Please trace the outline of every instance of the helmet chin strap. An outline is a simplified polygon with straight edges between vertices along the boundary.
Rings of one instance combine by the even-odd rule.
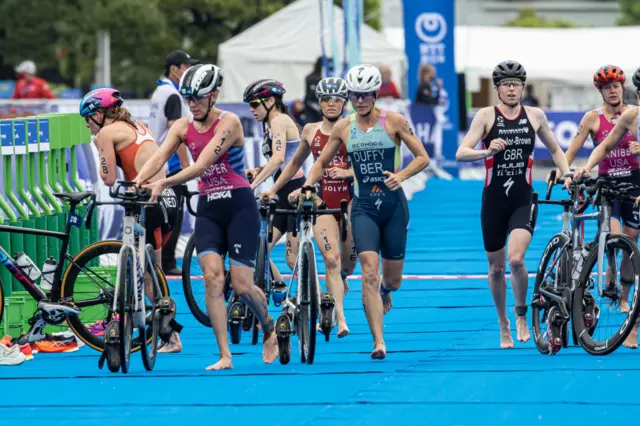
[[[215,103],[209,97],[209,104],[206,113],[204,114],[202,119],[197,119],[194,115],[194,120],[200,122],[205,122],[207,119],[210,112],[212,108]]]

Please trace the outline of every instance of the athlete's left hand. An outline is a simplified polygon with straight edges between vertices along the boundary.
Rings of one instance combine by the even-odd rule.
[[[630,142],[629,147],[632,154],[636,155],[640,155],[640,143],[636,142],[638,141],[632,141],[634,142]]]
[[[402,180],[395,174],[388,171],[384,171],[385,176],[387,176],[387,179],[385,179],[384,183],[390,190],[394,191],[401,188],[401,186]]]
[[[151,190],[152,192],[149,202],[154,202],[156,201],[158,197],[166,187],[167,186],[166,179],[163,179],[150,183],[142,185],[143,188],[147,188]]]
[[[345,179],[347,178],[352,174],[347,170],[336,167],[332,167],[327,169],[327,172],[329,176],[333,179]]]
[[[568,191],[570,192],[570,186],[572,183],[572,178],[567,176],[567,177],[564,178],[565,181],[563,187],[564,188]]]

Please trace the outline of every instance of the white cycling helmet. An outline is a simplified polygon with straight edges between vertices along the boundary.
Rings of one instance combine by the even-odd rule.
[[[223,74],[221,69],[215,65],[211,64],[198,65],[190,66],[183,74],[180,80],[179,86],[180,94],[185,97],[205,95],[219,89],[223,82]]]
[[[362,64],[351,68],[348,72],[346,78],[347,89],[352,92],[358,92],[362,93],[367,92],[377,92],[380,88],[382,84],[382,77],[380,72],[377,67],[367,64]]]
[[[334,77],[329,77],[321,80],[317,85],[315,91],[316,98],[319,100],[323,97],[330,96],[337,96],[342,98],[346,100],[348,97],[348,90],[345,82],[342,78]]]

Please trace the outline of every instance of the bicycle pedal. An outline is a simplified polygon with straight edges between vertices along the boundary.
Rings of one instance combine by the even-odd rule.
[[[107,365],[110,372],[119,372],[121,363],[120,356],[120,350],[119,321],[115,320],[111,320],[105,328],[104,333],[104,348],[103,353],[106,359]],[[99,368],[100,366],[100,360],[99,362]]]
[[[334,296],[327,292],[323,292],[321,296],[320,308],[321,310],[321,327],[323,331],[326,335],[333,327],[333,318],[335,306],[335,300]]]
[[[242,304],[238,302],[234,302],[230,307],[229,310],[229,316],[228,314],[229,320],[228,318],[229,323],[238,324],[243,322],[244,316],[244,310]]]
[[[273,302],[276,307],[280,307],[286,298],[287,284],[281,281],[273,281],[271,285],[271,297]]]
[[[288,314],[282,314],[277,319],[275,328],[278,338],[282,338],[290,336],[292,333],[291,320]]]

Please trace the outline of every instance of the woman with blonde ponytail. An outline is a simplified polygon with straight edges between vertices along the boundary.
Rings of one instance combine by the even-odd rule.
[[[140,122],[132,120],[130,112],[122,106],[123,100],[119,91],[108,88],[101,88],[88,93],[80,102],[80,115],[85,119],[87,126],[95,137],[94,142],[99,154],[99,174],[105,185],[112,186],[117,179],[116,166],[120,167],[127,181],[133,182],[144,165],[159,148],[153,136],[147,127]],[[169,219],[166,224],[163,212],[159,206],[147,207],[145,225],[147,243],[153,245],[156,250],[157,263],[161,265],[161,250],[171,234],[172,229],[169,224],[174,223],[178,213],[177,198],[173,189],[167,187],[161,197]],[[182,327],[175,323],[173,336],[166,342],[162,342],[158,352],[180,352],[182,348],[178,333]],[[106,323],[100,321],[89,328],[97,334],[105,331]],[[160,171],[148,181],[152,182],[165,178],[164,170]]]

